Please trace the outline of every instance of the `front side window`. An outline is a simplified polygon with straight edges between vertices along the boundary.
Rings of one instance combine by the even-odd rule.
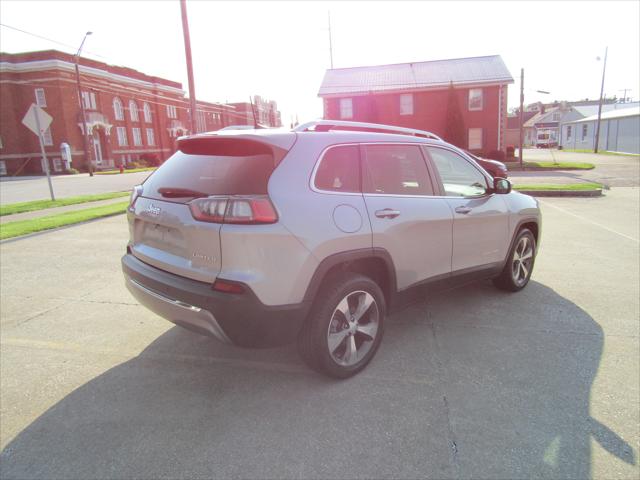
[[[413,94],[400,94],[400,115],[413,115],[414,111],[413,104]]]
[[[330,148],[326,151],[317,170],[315,177],[314,184],[317,189],[338,192],[347,192],[351,193],[360,191],[359,147],[354,145],[348,145]]]
[[[581,140],[583,141],[586,139],[588,130],[588,125],[586,124],[585,123],[582,127],[582,136]]]
[[[351,98],[344,98],[340,100],[340,119],[349,119],[353,118],[353,106]]]
[[[168,105],[166,106],[167,112],[167,117],[172,119],[177,117],[176,107],[173,105]]]
[[[440,176],[447,196],[466,197],[480,196],[487,194],[487,183],[483,174],[463,157],[449,150],[432,147],[427,147],[430,156]]]
[[[82,99],[84,107],[87,110],[95,110],[96,108],[96,99],[95,94],[94,92],[90,92],[84,91],[86,92],[82,92]]]
[[[53,163],[54,171],[59,172],[63,170],[62,166],[62,162],[61,158],[57,157],[55,158],[53,158]]]
[[[134,146],[141,146],[142,144],[141,129],[139,128],[134,128],[132,129],[133,137],[133,142]]]
[[[123,106],[121,100],[117,97],[113,98],[113,102],[114,116],[116,120],[124,120],[124,115]]]
[[[366,193],[400,195],[433,195],[433,190],[425,160],[418,145],[367,145],[363,147],[364,157],[364,177],[363,188]]]
[[[132,122],[133,121],[137,122],[139,119],[138,109],[137,105],[134,100],[130,100],[129,103],[130,118]]]
[[[469,111],[477,111],[483,109],[483,89],[470,89],[469,91],[468,106]]]
[[[479,150],[483,148],[482,141],[482,128],[470,128],[468,131],[468,150]]]
[[[143,104],[143,108],[144,120],[147,124],[152,122],[152,118],[151,109],[148,103],[146,102],[144,103]]]
[[[154,131],[152,128],[147,128],[146,131],[147,141],[147,145],[152,146],[156,145],[155,144]]]
[[[126,127],[117,127],[117,131],[118,145],[121,146],[128,146]]]
[[[572,126],[567,126],[566,135],[567,140],[570,140],[572,135]]]
[[[36,105],[42,107],[47,107],[45,92],[43,88],[36,88],[35,91]]]
[[[43,138],[45,147],[46,146],[52,146],[53,144],[53,139],[50,127],[43,132]]]
[[[4,161],[0,161],[0,175],[7,175],[7,171],[6,162]]]

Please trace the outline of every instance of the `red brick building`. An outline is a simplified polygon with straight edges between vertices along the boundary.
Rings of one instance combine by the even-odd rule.
[[[174,152],[177,137],[190,133],[189,101],[180,83],[142,73],[132,69],[81,58],[79,64],[87,129],[88,159],[84,152],[82,133],[84,129],[78,95],[74,56],[53,50],[16,54],[0,53],[0,175],[42,174],[43,168],[38,137],[20,123],[32,103],[38,104],[54,119],[45,135],[45,148],[52,173],[63,172],[66,168],[64,149],[70,152],[70,167],[86,171],[89,160],[98,169],[112,168],[142,160],[155,163],[163,161]],[[231,105],[198,101],[196,109],[196,132],[217,130],[227,125],[252,124]]]
[[[505,136],[507,112],[507,86],[514,81],[500,56],[485,56],[468,58],[365,67],[333,69],[327,70],[318,95],[324,100],[324,119],[358,121],[393,125],[430,131],[440,136],[445,136],[449,85],[453,84],[467,134],[467,144],[458,146],[483,154],[496,150],[505,151]]]
[[[260,125],[267,127],[282,127],[281,115],[277,108],[277,104],[275,101],[265,100],[261,97],[257,95],[253,97],[253,106],[250,102],[231,103],[228,105],[235,107],[235,117],[238,121],[239,125],[254,125],[254,112],[255,114],[255,120]]]

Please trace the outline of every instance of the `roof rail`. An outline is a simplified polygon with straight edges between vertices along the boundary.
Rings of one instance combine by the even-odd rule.
[[[296,132],[313,131],[348,130],[364,130],[362,131],[373,130],[430,138],[437,140],[442,141],[440,137],[430,132],[426,131],[402,127],[371,123],[330,120],[315,120],[295,127],[292,131]]]

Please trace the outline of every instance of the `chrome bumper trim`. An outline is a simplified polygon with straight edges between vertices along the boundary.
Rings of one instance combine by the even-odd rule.
[[[149,289],[131,278],[125,274],[127,288],[136,299],[143,305],[158,315],[176,324],[190,324],[198,329],[206,331],[219,340],[225,343],[232,343],[220,326],[214,316],[208,311],[198,307],[165,296]]]

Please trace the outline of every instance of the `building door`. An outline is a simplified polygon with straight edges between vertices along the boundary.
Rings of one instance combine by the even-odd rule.
[[[95,131],[94,130],[93,137],[94,157],[96,166],[102,166],[103,159],[101,141],[99,132]]]

